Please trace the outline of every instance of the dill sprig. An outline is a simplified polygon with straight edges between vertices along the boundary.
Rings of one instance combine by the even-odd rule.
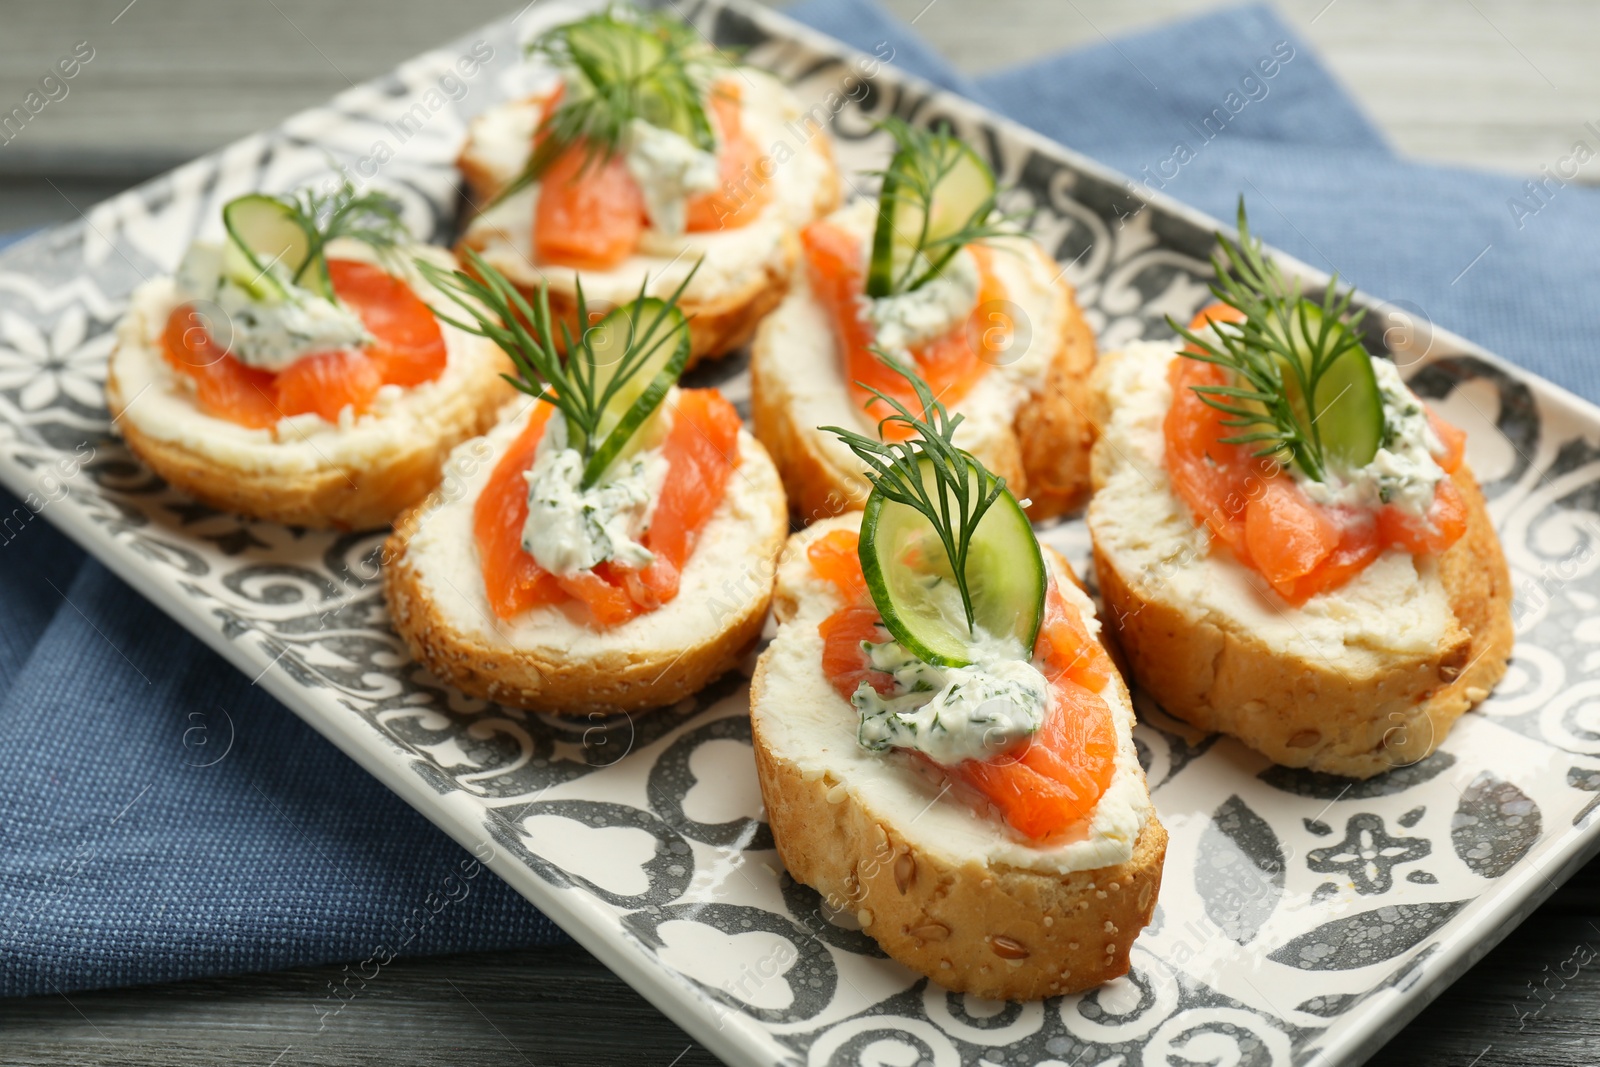
[[[1290,461],[1314,481],[1327,480],[1328,460],[1318,422],[1324,410],[1340,398],[1319,396],[1319,389],[1334,363],[1353,350],[1365,351],[1355,330],[1364,312],[1348,317],[1354,291],[1338,292],[1337,276],[1329,283],[1320,304],[1302,295],[1298,279],[1291,283],[1265,254],[1263,243],[1250,232],[1242,195],[1238,207],[1238,243],[1218,233],[1219,250],[1212,257],[1217,281],[1209,288],[1219,300],[1243,314],[1244,322],[1220,324],[1205,335],[1187,329],[1168,316],[1168,323],[1190,344],[1185,356],[1230,370],[1233,384],[1191,387],[1204,403],[1228,416],[1222,423],[1242,432],[1219,440],[1225,444],[1260,445],[1253,455]]]
[[[330,300],[336,299],[324,254],[328,244],[339,238],[350,238],[364,243],[386,258],[409,234],[402,219],[400,205],[395,199],[379,192],[358,193],[347,178],[330,193],[320,193],[308,187],[291,194],[281,194],[271,197],[284,205],[291,220],[303,233],[307,242],[307,256],[295,269],[290,280],[295,285],[308,284]]]
[[[954,444],[954,433],[965,417],[958,413],[952,417],[925,381],[908,366],[881,350],[873,349],[879,359],[911,383],[924,414],[920,418],[896,398],[859,382],[895,410],[878,422],[879,438],[887,425],[900,424],[914,431],[915,439],[891,443],[837,426],[820,427],[836,435],[868,466],[867,476],[875,492],[887,500],[914,508],[929,521],[945,551],[961,599],[969,634],[974,634],[976,625],[972,594],[967,580],[967,563],[974,535],[984,516],[1005,490],[1005,480],[988,471],[974,456]]]
[[[643,426],[684,370],[690,351],[686,321],[676,304],[698,268],[698,262],[667,300],[646,298],[644,281],[636,298],[626,308],[626,332],[619,355],[613,357],[611,339],[604,336],[605,322],[583,329],[575,339],[565,320],[552,324],[547,283],[542,280],[533,306],[505,276],[470,248],[465,252],[473,273],[458,269],[450,272],[426,260],[416,260],[424,276],[471,316],[471,324],[437,312],[439,319],[468,332],[490,339],[510,356],[520,374],[503,376],[521,391],[558,409],[566,420],[570,443],[585,459],[581,487],[595,486],[631,437]],[[668,344],[674,349],[643,389],[633,392],[629,383],[654,362]],[[592,322],[580,281],[576,295],[576,323]],[[633,401],[620,411],[609,410],[628,395]],[[608,348],[604,356],[595,349],[602,343]]]
[[[573,144],[585,146],[585,167],[608,160],[621,151],[631,123],[636,119],[679,134],[702,151],[715,153],[718,140],[704,101],[713,70],[728,63],[690,24],[665,14],[615,6],[550,30],[527,46],[530,55],[543,58],[564,73],[563,99],[541,123],[535,135],[535,148],[519,176],[495,197],[495,203],[537,181],[550,164]]]
[[[878,298],[914,291],[933,279],[963,247],[979,239],[1017,235],[1016,217],[996,214],[996,195],[992,192],[955,228],[934,232],[936,189],[957,166],[972,160],[989,170],[943,123],[934,131],[916,129],[893,115],[880,124],[894,139],[898,148],[888,169],[872,172],[882,179],[871,263],[887,269],[869,269],[865,295]],[[918,217],[918,231],[913,234],[899,230],[901,214]]]

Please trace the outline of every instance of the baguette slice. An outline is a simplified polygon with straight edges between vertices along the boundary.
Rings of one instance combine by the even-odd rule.
[[[1022,311],[1016,335],[1023,348],[989,370],[952,409],[966,418],[955,439],[1009,485],[1019,499],[1029,499],[1028,515],[1038,521],[1078,509],[1087,499],[1089,454],[1094,434],[1084,386],[1095,359],[1095,339],[1076,301],[1074,290],[1035,242],[1025,239],[995,240],[994,266],[1006,281],[1010,300]],[[871,434],[875,426],[851,397],[827,312],[814,297],[804,268],[800,268],[783,303],[758,329],[751,357],[752,422],[757,435],[775,458],[796,513],[808,520],[862,508],[870,490],[858,458],[832,434],[817,427],[837,424]],[[871,202],[859,201],[832,216],[864,234],[872,219]]]
[[[576,270],[535,264],[532,253],[532,226],[537,184],[492,205],[494,198],[518,176],[527,160],[547,92],[497,106],[474,120],[458,162],[478,213],[468,225],[458,246],[478,251],[532,301],[541,281],[549,281],[551,314],[573,325],[576,320],[576,285],[580,281],[591,309],[603,309],[634,298],[648,275],[648,295],[668,297],[703,255],[704,262],[678,303],[690,320],[691,366],[700,359],[721,356],[749,342],[759,322],[780,302],[798,258],[797,228],[834,208],[840,196],[829,136],[808,119],[793,94],[770,74],[741,68],[740,85],[745,128],[768,153],[770,167],[764,174],[774,192],[763,214],[741,228],[664,238],[648,231],[639,254],[610,270]]]
[[[997,999],[1031,999],[1080,991],[1126,973],[1131,944],[1150,919],[1159,889],[1167,835],[1154,813],[1131,736],[1134,717],[1126,688],[1117,677],[1101,693],[1118,719],[1117,772],[1085,839],[1041,849],[1014,837],[1001,822],[946,794],[916,772],[903,754],[875,755],[857,745],[858,714],[824,678],[818,624],[842,604],[832,587],[816,578],[805,552],[810,543],[832,530],[858,528],[859,513],[826,519],[791,537],[780,564],[774,602],[779,632],[758,663],[752,686],[752,733],[766,813],[780,856],[793,877],[819,891],[833,910],[849,911],[891,957],[949,989]],[[1090,604],[1063,558],[1046,551],[1054,576],[1093,634],[1099,629]]]
[[[660,608],[609,628],[596,628],[578,605],[535,608],[510,621],[496,620],[488,604],[473,534],[473,505],[505,449],[521,433],[533,402],[520,398],[508,407],[508,417],[484,437],[462,444],[451,458],[441,490],[402,517],[384,546],[384,585],[392,623],[415,657],[441,679],[472,696],[546,712],[580,714],[632,711],[669,705],[698,690],[736,665],[758,636],[770,602],[773,566],[787,532],[787,508],[776,472],[758,441],[742,430],[739,439],[740,463],[683,569],[678,596]]]
[[[438,484],[442,465],[454,446],[485,431],[514,391],[501,375],[512,369],[509,359],[491,342],[440,322],[448,353],[447,367],[437,380],[406,388],[386,385],[369,413],[333,424],[312,413],[286,418],[270,429],[250,429],[207,414],[196,405],[190,380],[172,370],[161,355],[166,319],[181,300],[171,278],[155,278],[134,292],[109,358],[106,383],[107,407],[129,448],[167,482],[213,507],[263,520],[315,528],[364,529],[386,525],[403,510],[421,500]],[[412,285],[438,311],[454,307],[416,274]],[[370,258],[363,247],[340,241],[330,252],[349,258]],[[454,262],[446,250],[432,248],[423,253],[448,266]]]
[[[1280,764],[1363,779],[1414,762],[1432,753],[1458,717],[1485,697],[1505,671],[1513,640],[1510,607],[1512,588],[1506,563],[1476,481],[1464,464],[1453,477],[1470,511],[1466,535],[1435,560],[1390,549],[1347,585],[1291,608],[1224,550],[1209,551],[1209,539],[1173,492],[1163,466],[1162,420],[1172,399],[1165,369],[1177,350],[1171,343],[1144,343],[1104,357],[1092,380],[1103,433],[1093,452],[1094,497],[1087,512],[1100,590],[1135,681],[1170,713],[1203,729],[1228,733]]]

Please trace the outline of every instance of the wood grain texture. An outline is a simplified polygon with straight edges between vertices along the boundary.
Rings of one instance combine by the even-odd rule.
[[[0,151],[0,230],[65,220],[104,195],[266,125],[507,12],[509,0],[413,0],[340,4],[303,0],[216,3],[186,0],[59,0],[12,3],[5,3],[0,43],[0,112],[11,110],[57,58],[85,39],[96,53],[69,91]],[[317,1009],[339,966],[0,1003],[0,1063],[25,1065],[376,1064],[546,1064],[687,1067],[716,1061],[584,952],[575,947],[397,961],[323,1030]],[[1401,152],[1524,173],[1560,157],[1589,119],[1600,119],[1599,6],[1587,0],[1297,0],[1273,5],[1318,50]],[[1370,1061],[1382,1067],[1577,1067],[1600,1059],[1600,960],[1573,973],[1574,950],[1600,944],[1600,867],[1593,862]],[[978,73],[1218,5],[1213,0],[983,0],[885,0],[964,70]]]

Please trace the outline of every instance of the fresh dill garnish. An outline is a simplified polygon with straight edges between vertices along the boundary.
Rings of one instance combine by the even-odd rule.
[[[916,129],[893,115],[880,124],[896,141],[897,149],[888,168],[875,172],[883,181],[865,295],[878,298],[915,291],[936,277],[961,249],[974,241],[1018,234],[1014,217],[998,215],[993,171],[944,125],[933,131]],[[938,217],[949,199],[940,188],[960,168],[972,168],[977,181],[988,188],[965,212],[952,219]]]
[[[326,246],[340,237],[362,242],[384,257],[392,253],[396,246],[409,238],[397,200],[379,192],[358,193],[353,184],[347,178],[331,193],[319,193],[310,188],[272,197],[287,208],[287,216],[304,234],[307,244],[306,256],[289,279],[295,285],[310,285],[332,301],[335,297],[325,255]]]
[[[836,435],[869,467],[866,475],[875,492],[887,500],[913,508],[927,519],[943,547],[961,600],[969,636],[975,636],[976,617],[966,568],[974,536],[983,517],[1005,491],[1005,480],[988,471],[974,456],[954,444],[954,435],[964,416],[951,415],[916,371],[881,350],[874,350],[878,358],[909,381],[924,412],[920,418],[896,398],[862,384],[895,410],[878,422],[879,437],[887,424],[900,424],[914,431],[914,439],[891,443],[837,426],[820,427]]]
[[[1309,479],[1326,481],[1329,471],[1329,454],[1320,420],[1349,386],[1327,397],[1320,391],[1336,364],[1353,351],[1370,360],[1355,330],[1364,312],[1348,317],[1354,291],[1339,292],[1336,276],[1328,285],[1320,304],[1302,295],[1298,279],[1291,283],[1265,254],[1262,242],[1249,232],[1243,197],[1239,198],[1237,243],[1218,233],[1219,250],[1212,257],[1217,281],[1209,288],[1220,301],[1243,314],[1244,322],[1220,324],[1203,334],[1185,328],[1169,316],[1168,323],[1190,344],[1185,356],[1219,366],[1231,373],[1231,384],[1191,386],[1204,403],[1228,416],[1222,424],[1242,431],[1218,440],[1223,444],[1258,445],[1255,456],[1294,463]]]
[[[665,14],[615,6],[550,30],[527,46],[529,55],[543,58],[563,73],[563,98],[539,126],[535,136],[536,147],[520,175],[495,197],[495,203],[537,181],[550,164],[572,145],[584,146],[587,166],[611,158],[622,150],[631,123],[637,119],[680,135],[701,150],[715,154],[718,140],[704,101],[715,71],[728,61],[688,23]]]
[[[541,282],[534,306],[475,250],[465,251],[471,270],[448,271],[421,258],[415,262],[426,278],[471,316],[471,324],[436,312],[442,321],[492,341],[510,356],[520,374],[503,376],[521,391],[556,408],[566,420],[569,442],[585,459],[581,488],[595,486],[626,444],[656,410],[683,371],[690,353],[687,320],[676,304],[700,265],[692,268],[674,293],[665,300],[647,297],[643,282],[638,296],[574,338],[565,320],[552,323],[547,282]],[[592,323],[580,281],[576,294],[576,323]],[[633,381],[652,365],[656,369],[642,386]],[[612,331],[620,325],[624,334],[618,338]]]

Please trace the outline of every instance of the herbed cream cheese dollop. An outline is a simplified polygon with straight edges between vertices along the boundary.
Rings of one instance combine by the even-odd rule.
[[[263,300],[222,274],[222,250],[217,246],[197,242],[189,248],[178,270],[175,283],[182,302],[212,302],[222,313],[223,321],[210,323],[212,335],[234,358],[250,367],[278,373],[306,355],[363,346],[374,340],[355,313],[319,293],[294,283],[286,271],[276,266],[268,268],[285,292],[283,299]]]
[[[1048,704],[1049,685],[1041,673],[1004,642],[986,638],[977,642],[974,662],[964,667],[941,667],[926,663],[895,640],[880,643],[862,642],[872,666],[894,677],[893,695],[883,696],[867,681],[862,681],[850,700],[861,716],[858,739],[863,748],[880,753],[896,747],[918,751],[944,766],[970,759],[993,759],[1038,731]]]
[[[585,464],[582,454],[570,445],[566,418],[559,412],[551,414],[530,468],[524,475],[528,484],[528,513],[521,536],[521,546],[545,571],[565,577],[591,570],[608,559],[638,569],[649,565],[655,557],[640,541],[647,530],[669,466],[658,447],[615,461],[598,484],[585,488],[580,485]]]
[[[629,125],[624,146],[624,159],[627,170],[639,186],[651,224],[663,236],[677,236],[685,233],[687,222],[687,201],[693,196],[713,191],[720,183],[720,164],[717,156],[701,149],[676,132],[660,128],[636,117]]]
[[[963,248],[932,278],[916,290],[877,298],[861,296],[864,317],[874,327],[877,345],[907,360],[912,347],[944,336],[968,318],[976,305],[979,288],[978,270],[972,254]]]

